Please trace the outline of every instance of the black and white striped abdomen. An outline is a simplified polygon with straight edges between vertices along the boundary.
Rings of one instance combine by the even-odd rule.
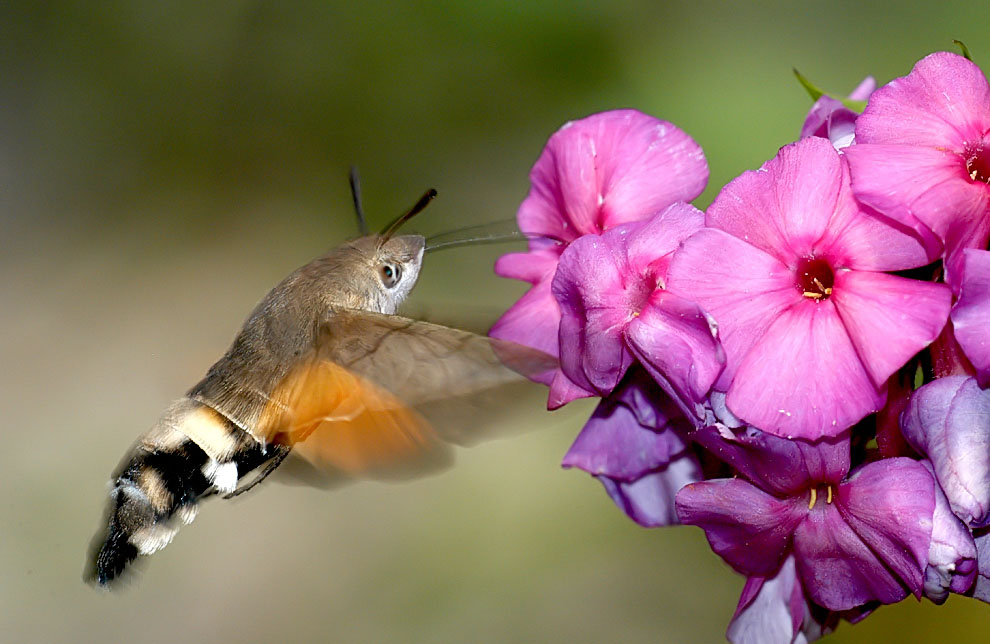
[[[105,533],[96,543],[89,576],[100,585],[107,586],[139,555],[150,554],[166,546],[183,524],[188,524],[195,518],[198,502],[207,496],[234,493],[241,478],[274,456],[275,452],[212,408],[189,398],[183,398],[173,403],[150,431],[143,436],[112,478]]]

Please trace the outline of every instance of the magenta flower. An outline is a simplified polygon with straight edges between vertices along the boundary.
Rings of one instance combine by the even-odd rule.
[[[918,238],[862,211],[849,190],[847,164],[826,139],[811,137],[785,147],[758,171],[747,172],[726,185],[708,210],[705,229],[688,239],[674,256],[667,274],[667,290],[694,301],[715,318],[727,363],[714,388],[726,392],[726,406],[743,421],[779,436],[813,439],[838,435],[866,415],[883,407],[886,381],[905,362],[939,335],[949,312],[951,293],[945,285],[922,282],[884,273],[926,264],[927,255]]]
[[[723,357],[708,317],[697,305],[665,290],[667,270],[674,252],[683,241],[703,227],[704,214],[688,204],[676,203],[650,219],[616,226],[599,236],[585,236],[575,241],[562,254],[551,290],[560,307],[560,367],[569,380],[590,394],[607,395],[614,389],[635,360],[640,361],[665,389],[689,414],[696,415],[695,407],[703,401],[722,367]]]
[[[909,226],[917,219],[937,234],[945,243],[947,282],[956,288],[959,251],[965,248],[985,249],[990,235],[990,88],[980,68],[963,57],[945,52],[936,52],[919,61],[908,76],[896,79],[874,93],[856,125],[856,145],[844,150],[850,162],[853,191],[862,202]]]
[[[720,479],[688,484],[677,494],[676,509],[682,523],[702,527],[714,551],[741,574],[759,577],[773,577],[788,555],[794,555],[798,576],[810,601],[831,611],[849,610],[870,602],[892,603],[904,598],[909,591],[920,597],[929,556],[935,500],[933,479],[922,465],[908,458],[893,458],[871,463],[850,472],[849,436],[831,442],[807,443],[779,438],[753,430],[701,429],[705,446],[734,467],[746,478]],[[769,462],[776,462],[777,473],[764,477]]]
[[[528,282],[534,286],[497,321],[491,332],[491,336],[512,340],[559,356],[558,327],[561,312],[549,289],[560,256],[568,244],[586,234],[599,234],[617,225],[651,217],[675,202],[692,200],[701,193],[707,182],[708,170],[702,150],[686,133],[669,123],[630,109],[600,113],[565,125],[551,137],[530,174],[532,189],[521,205],[517,216],[520,229],[526,234],[546,236],[531,240],[528,252],[504,255],[496,264],[495,270],[498,275]],[[543,380],[552,387],[548,404],[552,409],[593,392],[575,386],[559,369]]]
[[[959,297],[951,313],[954,333],[956,340],[975,369],[977,378],[982,387],[990,386],[990,252],[983,250],[963,249],[958,265]]]
[[[813,105],[808,114],[801,130],[800,138],[814,136],[829,139],[838,151],[854,143],[855,124],[859,114],[846,106],[839,100],[823,94]],[[877,86],[873,76],[868,76],[857,86],[849,96],[851,100],[864,101],[868,99]]]
[[[677,407],[646,374],[636,369],[612,395],[602,400],[564,458],[563,467],[578,467],[598,478],[616,505],[635,521],[646,528],[678,524],[674,506],[675,495],[686,483],[702,480],[701,469],[686,437],[691,427]]]

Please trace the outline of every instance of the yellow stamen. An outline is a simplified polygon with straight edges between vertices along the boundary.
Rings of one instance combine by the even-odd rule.
[[[810,491],[810,499],[808,507],[809,510],[813,509],[817,499],[817,489],[813,487]]]
[[[826,502],[827,504],[831,504],[832,500],[832,488],[830,484],[827,488],[827,497]]]
[[[817,292],[812,292],[806,291],[802,293],[806,297],[812,298],[817,300],[822,298],[824,294]]]

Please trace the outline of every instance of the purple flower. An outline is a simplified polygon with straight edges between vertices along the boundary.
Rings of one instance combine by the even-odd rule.
[[[704,214],[690,205],[678,202],[650,219],[616,226],[599,236],[589,235],[578,239],[562,254],[551,290],[560,307],[560,362],[563,373],[574,383],[590,394],[608,395],[616,386],[637,358],[668,392],[691,413],[705,397],[722,368],[723,357],[706,314],[695,304],[665,290],[667,270],[674,252],[681,242],[703,226]]]
[[[530,174],[532,189],[521,205],[517,216],[520,229],[527,234],[546,236],[530,240],[528,252],[508,254],[499,259],[494,270],[499,275],[528,282],[534,286],[497,321],[490,334],[537,348],[553,355],[559,356],[558,329],[561,313],[549,287],[560,256],[568,244],[586,234],[600,234],[617,225],[651,217],[673,203],[692,200],[700,194],[707,183],[708,169],[702,150],[686,133],[669,123],[630,109],[600,113],[567,124],[551,137]],[[548,406],[554,409],[576,398],[591,395],[589,391],[575,386],[559,369],[543,379],[551,388]]]
[[[902,417],[902,433],[912,447],[931,461],[938,482],[945,494],[954,514],[971,527],[990,524],[990,391],[982,390],[975,379],[964,376],[950,376],[936,380],[915,391]]]
[[[937,234],[945,243],[947,280],[955,289],[960,249],[966,248],[986,248],[990,230],[990,87],[979,67],[959,55],[938,51],[919,61],[908,76],[896,79],[873,93],[866,108],[856,123],[856,145],[845,150],[851,167],[853,189],[858,199],[879,211],[909,226],[917,219]]]
[[[975,583],[972,590],[972,596],[982,601],[990,603],[990,530],[985,529],[975,534],[975,542],[978,554],[978,572]]]
[[[633,520],[647,528],[679,523],[673,506],[676,492],[687,483],[702,480],[700,467],[689,447],[686,435],[691,428],[680,411],[645,373],[635,370],[612,395],[602,400],[562,461],[564,467],[578,467],[599,479],[614,502]]]
[[[964,593],[972,587],[977,573],[977,552],[975,543],[969,529],[954,515],[944,494],[936,481],[934,485],[936,502],[933,518],[933,529],[927,568],[925,574],[924,592],[927,597],[937,604],[944,603],[950,592]],[[921,461],[925,467],[934,478],[935,474],[932,464],[928,461]]]
[[[982,387],[990,386],[990,252],[983,250],[963,249],[959,264],[959,297],[952,311],[951,316],[955,338],[976,371],[977,379]]]
[[[800,138],[814,136],[829,139],[837,151],[854,143],[854,136],[855,124],[859,114],[845,106],[841,101],[823,94],[813,105],[808,114],[801,130]],[[852,100],[863,101],[868,99],[877,86],[873,76],[867,76],[848,97]]]
[[[883,273],[926,264],[927,256],[918,239],[862,211],[849,190],[847,165],[827,140],[811,137],[785,147],[759,170],[747,172],[726,185],[708,210],[705,229],[688,239],[674,257],[668,272],[667,290],[697,303],[715,318],[727,363],[714,388],[726,392],[728,409],[744,421],[776,435],[811,439],[837,435],[884,404],[886,380],[912,356],[937,337],[948,316],[951,294],[944,285],[921,282]]]
[[[791,644],[814,641],[831,632],[838,620],[834,614],[822,610],[814,611],[805,594],[798,576],[793,555],[789,555],[784,560],[776,574],[769,578],[752,576],[748,578],[741,594],[737,609],[727,630],[727,639],[734,644]]]
[[[701,431],[706,446],[741,472],[745,478],[711,480],[687,485],[677,494],[676,507],[682,523],[703,527],[713,550],[738,571],[749,576],[772,577],[787,556],[794,554],[798,576],[810,600],[832,611],[849,610],[870,602],[892,603],[904,598],[909,591],[920,596],[925,568],[928,563],[935,503],[933,479],[921,464],[907,458],[890,458],[860,467],[847,474],[849,459],[849,437],[813,444],[782,439],[750,429],[729,433],[714,428]]]

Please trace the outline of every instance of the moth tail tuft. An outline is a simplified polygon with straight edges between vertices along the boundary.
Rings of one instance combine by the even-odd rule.
[[[150,451],[140,446],[113,481],[107,511],[106,530],[97,535],[86,576],[88,580],[102,587],[109,588],[139,555],[147,555],[165,547],[177,532],[181,524],[188,523],[194,518],[198,501],[214,492],[213,483],[203,471],[210,459],[194,442],[186,440],[179,448],[168,451]]]
[[[266,446],[223,416],[201,403],[187,398],[173,403],[156,426],[141,439],[113,477],[103,529],[92,543],[86,578],[98,586],[108,588],[123,575],[139,555],[149,555],[167,546],[182,525],[191,523],[196,515],[199,501],[213,495],[236,496],[261,480],[281,462],[289,449],[276,445]],[[269,464],[250,485],[241,486],[241,477]]]

